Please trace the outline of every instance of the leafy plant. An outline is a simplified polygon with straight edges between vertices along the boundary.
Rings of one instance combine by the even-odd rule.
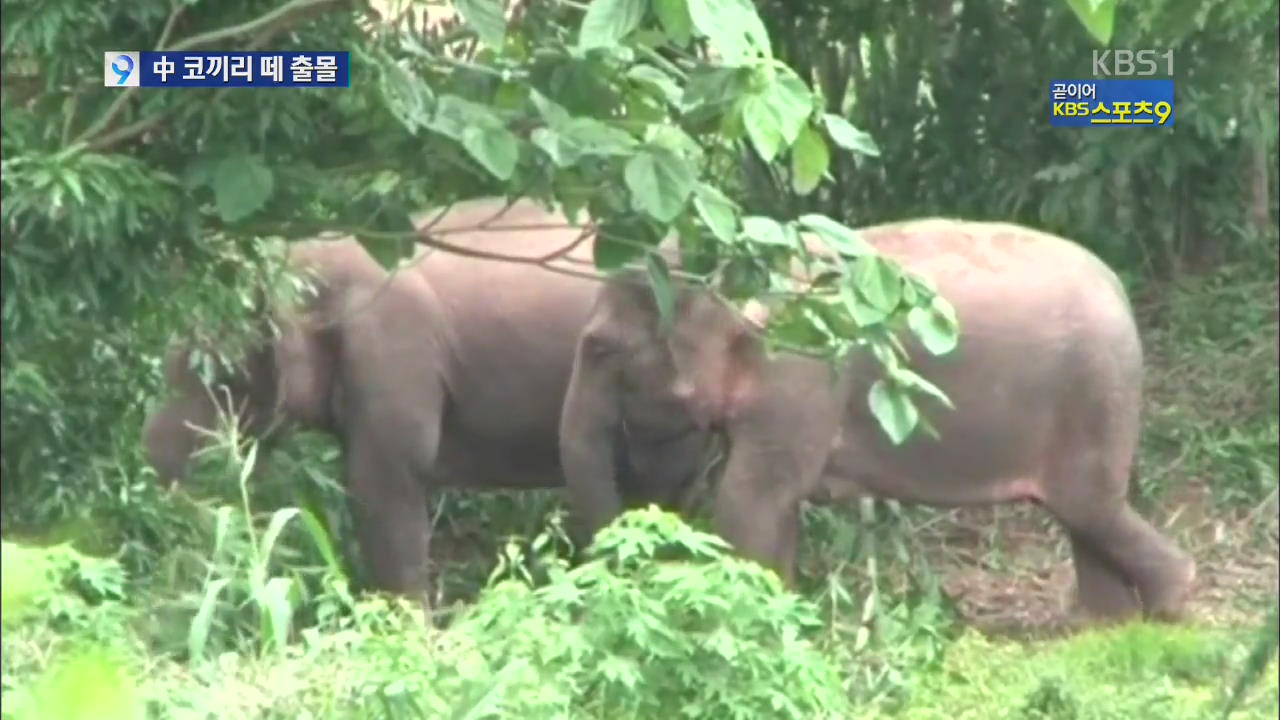
[[[447,631],[451,645],[464,647],[471,660],[452,666],[437,665],[432,673],[415,678],[387,674],[382,681],[400,689],[409,681],[424,695],[423,717],[465,708],[483,718],[507,715],[642,718],[661,713],[685,717],[847,717],[851,710],[835,669],[809,637],[819,625],[814,606],[783,589],[775,574],[732,556],[719,538],[692,530],[677,517],[654,508],[627,513],[599,535],[585,563],[571,569],[546,554],[540,559],[548,577],[540,583],[525,574],[522,554],[508,552],[495,574],[495,581]]]
[[[123,598],[123,574],[118,562],[85,556],[64,545],[42,548],[25,546],[5,541],[0,544],[0,585],[3,589],[0,607],[7,644],[14,639],[13,632],[27,624],[57,628],[54,635],[45,639],[44,656],[39,666],[28,671],[24,682],[15,682],[14,673],[21,668],[19,661],[6,651],[4,674],[5,719],[45,718],[128,720],[143,717],[142,700],[117,632],[122,615],[118,604]]]
[[[1273,607],[1259,633],[1256,641],[1245,661],[1238,676],[1229,693],[1227,701],[1221,717],[1225,720],[1236,710],[1248,689],[1260,680],[1266,668],[1275,658],[1280,641],[1280,603],[1273,603]]]
[[[249,483],[257,460],[258,444],[249,443],[243,457],[233,432],[220,447],[232,454],[238,470],[240,507],[225,505],[216,508],[213,542],[199,599],[187,638],[187,655],[194,664],[204,658],[210,637],[217,629],[224,642],[240,640],[234,644],[242,647],[246,638],[260,639],[264,648],[280,652],[290,639],[297,610],[308,598],[309,591],[319,589],[321,619],[351,604],[342,563],[321,520],[304,508],[288,507],[275,510],[260,530],[251,500]],[[283,569],[275,556],[290,522],[300,525],[324,564],[319,569],[294,563]],[[236,631],[243,610],[248,610],[253,625]]]

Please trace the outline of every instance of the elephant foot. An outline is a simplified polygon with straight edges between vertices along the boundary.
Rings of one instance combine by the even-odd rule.
[[[1123,574],[1118,570],[1082,536],[1077,533],[1070,533],[1077,584],[1077,606],[1090,623],[1106,625],[1122,623],[1141,616],[1142,607],[1138,593]]]
[[[1197,572],[1196,563],[1191,557],[1184,555],[1166,566],[1150,583],[1142,594],[1145,615],[1152,620],[1173,623],[1185,621],[1189,618],[1188,602],[1195,584]]]

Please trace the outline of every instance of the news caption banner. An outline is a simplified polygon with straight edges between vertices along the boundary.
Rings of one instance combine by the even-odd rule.
[[[1175,118],[1174,83],[1172,78],[1152,79],[1108,78],[1083,80],[1054,80],[1049,83],[1049,101],[1050,125],[1057,127],[1114,127],[1118,126],[1173,127]]]
[[[348,88],[350,84],[350,51],[254,51],[232,52],[109,51],[104,53],[104,86],[152,88],[179,87],[325,87]]]

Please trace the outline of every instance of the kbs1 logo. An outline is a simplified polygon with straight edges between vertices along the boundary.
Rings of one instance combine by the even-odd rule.
[[[1175,114],[1173,70],[1174,59],[1173,50],[1093,50],[1093,80],[1054,80],[1049,83],[1049,124],[1058,127],[1105,127],[1128,126],[1173,127]],[[1152,78],[1162,70],[1170,77]]]
[[[104,86],[152,88],[181,87],[350,87],[350,59],[348,51],[273,52],[269,51],[229,52],[109,51],[104,53]]]
[[[1172,77],[1174,73],[1174,55],[1172,49],[1161,52],[1153,49],[1134,50],[1118,49],[1098,50],[1094,49],[1093,54],[1093,74],[1095,78],[1111,77],[1154,76],[1161,67],[1157,60],[1163,60],[1166,76]]]

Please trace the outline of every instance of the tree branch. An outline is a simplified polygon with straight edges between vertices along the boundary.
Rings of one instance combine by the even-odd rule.
[[[345,4],[352,4],[354,0],[292,0],[284,5],[256,19],[237,25],[212,31],[185,39],[174,44],[172,51],[184,51],[224,42],[231,39],[252,35],[256,36],[254,44],[259,44],[283,30],[291,28],[314,16],[328,11],[334,6]]]
[[[156,44],[156,50],[164,50],[167,43],[176,25],[186,6],[183,4],[178,4],[172,11],[168,19]]]

